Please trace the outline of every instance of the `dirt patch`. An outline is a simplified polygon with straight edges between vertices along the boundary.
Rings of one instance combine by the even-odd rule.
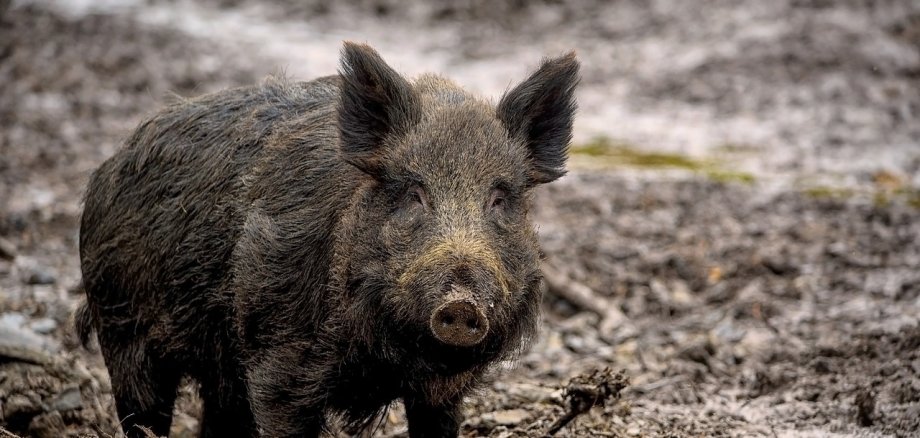
[[[26,436],[43,437],[74,437],[98,434],[100,430],[114,431],[117,425],[113,423],[114,419],[104,407],[103,401],[110,397],[110,389],[100,387],[97,380],[81,361],[71,359],[53,363],[31,364],[19,362],[0,364],[0,374],[3,378],[0,384],[0,391],[4,394],[2,408],[3,428]]]
[[[533,55],[548,37],[577,43],[586,62],[583,113],[616,127],[639,126],[613,135],[603,149],[580,151],[581,158],[612,157],[616,166],[576,166],[580,170],[538,193],[534,215],[553,278],[545,298],[545,321],[536,344],[512,367],[501,366],[465,408],[464,436],[542,436],[557,424],[559,436],[912,436],[920,432],[920,241],[917,168],[915,115],[918,111],[916,17],[912,3],[892,1],[876,7],[863,2],[711,3],[712,9],[667,4],[658,9],[645,2],[464,2],[459,6],[414,6],[415,2],[315,2],[277,5],[288,20],[299,16],[330,31],[351,21],[451,29],[455,44],[443,58],[456,65],[460,83],[476,77],[476,66]],[[253,82],[277,68],[274,61],[242,56],[219,41],[154,24],[123,12],[66,15],[40,5],[15,5],[3,12],[0,32],[0,242],[0,328],[18,337],[16,348],[0,347],[0,428],[22,436],[116,436],[117,425],[102,358],[75,345],[69,315],[81,298],[76,243],[81,191],[89,172],[115,150],[134,124],[169,101],[169,94],[190,95]],[[718,127],[729,134],[703,135],[710,154],[697,155],[671,143],[684,123]],[[199,406],[192,384],[184,386],[173,435],[194,436]],[[816,157],[828,155],[835,161],[865,160],[842,174],[847,184],[813,183]],[[407,435],[398,403],[381,420],[375,436]],[[253,6],[245,2],[204,3],[215,16]],[[674,129],[652,138],[646,117],[677,121]],[[175,2],[139,2],[131,10],[171,11]],[[618,111],[594,111],[604,99],[624,99]],[[768,171],[748,172],[731,157],[745,157]],[[792,172],[794,184],[774,184],[773,170]],[[779,148],[780,162],[764,156],[764,146],[788,144]],[[688,105],[712,115],[686,119]],[[619,110],[635,110],[628,120],[613,120]],[[744,126],[756,126],[757,135],[746,136]],[[738,121],[757,113],[754,125]],[[585,128],[579,135],[589,140],[595,132]],[[611,51],[625,49],[615,63]]]

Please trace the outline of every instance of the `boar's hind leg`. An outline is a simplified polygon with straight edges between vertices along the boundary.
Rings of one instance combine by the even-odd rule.
[[[118,343],[106,342],[105,338],[100,336],[100,345],[111,376],[112,391],[116,401],[116,407],[122,427],[127,437],[148,437],[139,426],[147,427],[157,436],[165,436],[169,433],[180,374],[172,368],[170,363],[153,356],[144,347],[145,343],[136,341],[127,345]]]
[[[458,436],[461,417],[459,406],[455,404],[451,404],[444,406],[432,406],[424,400],[406,398],[404,402],[406,407],[406,413],[409,429],[410,438],[436,438],[448,437],[453,438]]]

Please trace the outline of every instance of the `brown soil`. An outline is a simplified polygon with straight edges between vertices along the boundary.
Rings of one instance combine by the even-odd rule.
[[[861,2],[692,2],[569,2],[469,1],[450,6],[379,0],[284,2],[262,7],[251,1],[210,1],[193,8],[216,23],[278,23],[278,30],[299,19],[323,35],[309,53],[319,66],[334,68],[337,48],[316,52],[357,24],[374,32],[433,36],[409,44],[399,59],[437,67],[460,82],[494,95],[527,65],[564,44],[577,46],[585,67],[580,142],[602,133],[638,155],[625,165],[583,166],[538,194],[534,213],[552,277],[545,298],[545,322],[535,346],[514,364],[497,368],[483,390],[467,402],[463,436],[541,436],[556,428],[559,436],[914,436],[920,433],[920,44],[920,7],[909,1]],[[176,1],[112,2],[107,9],[55,8],[41,3],[0,4],[0,436],[117,436],[107,373],[98,354],[77,346],[69,316],[81,299],[76,241],[83,188],[90,171],[115,150],[134,125],[169,101],[171,93],[188,96],[249,83],[286,67],[281,52],[305,59],[286,46],[251,51],[256,34],[240,31],[238,37],[193,32],[195,24],[170,23],[174,13],[192,7]],[[195,436],[198,403],[191,383],[184,390],[173,427],[175,436]],[[692,165],[696,151],[674,140],[685,134],[722,160],[718,169]],[[380,422],[374,436],[406,436],[398,404]],[[635,165],[654,146],[661,146],[653,165]],[[287,66],[289,75],[326,72]],[[269,35],[273,39],[297,42],[301,34]],[[618,132],[603,131],[605,117]],[[572,162],[599,161],[593,154]]]

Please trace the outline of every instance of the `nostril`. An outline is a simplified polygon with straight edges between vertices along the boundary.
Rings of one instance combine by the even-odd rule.
[[[466,325],[469,330],[474,331],[479,329],[480,324],[478,319],[474,318],[471,318],[466,320]]]
[[[446,326],[450,326],[454,324],[455,320],[453,315],[447,312],[442,312],[440,320],[441,320],[441,324],[446,327]]]

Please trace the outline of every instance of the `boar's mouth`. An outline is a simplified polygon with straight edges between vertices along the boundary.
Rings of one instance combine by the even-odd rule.
[[[416,358],[415,367],[431,371],[443,375],[451,375],[466,371],[472,368],[489,364],[500,357],[503,351],[501,340],[494,336],[486,336],[481,342],[471,347],[447,345],[430,337],[419,346],[424,351]]]

